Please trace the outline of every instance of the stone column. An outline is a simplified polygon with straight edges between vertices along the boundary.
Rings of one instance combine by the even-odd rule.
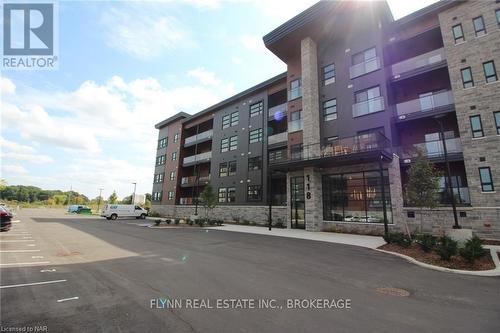
[[[319,156],[320,150],[320,116],[319,107],[318,76],[317,51],[316,44],[309,36],[301,41],[301,53],[302,107],[303,129],[303,142],[305,149],[304,154],[311,156]]]
[[[323,213],[322,190],[322,180],[321,173],[313,167],[308,167],[304,169],[305,214],[306,228],[307,231],[321,231],[323,223]]]
[[[393,153],[393,160],[387,165],[388,169],[389,182],[390,190],[390,195],[392,211],[392,216],[393,222],[398,230],[404,231],[403,218],[404,220],[403,211],[403,195],[401,175],[400,164],[399,157]]]

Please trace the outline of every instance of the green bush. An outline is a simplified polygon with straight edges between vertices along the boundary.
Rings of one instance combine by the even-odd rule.
[[[256,226],[257,224],[258,223],[251,221],[253,222],[250,222],[251,227],[252,226]]]
[[[248,220],[244,219],[242,223],[244,225],[249,225],[250,223]]]
[[[169,218],[170,219],[166,219],[166,223],[169,225],[171,223],[171,219]]]
[[[436,251],[440,256],[442,260],[450,260],[451,257],[457,254],[457,251],[458,243],[452,239],[448,236],[444,236],[440,237],[435,249],[436,249]]]
[[[151,217],[160,217],[160,214],[158,212],[154,211],[150,211],[148,215]]]
[[[155,221],[155,225],[158,226],[159,226],[162,221],[161,219],[156,219]]]
[[[180,219],[179,218],[175,218],[174,220],[174,224],[177,225],[180,223]]]
[[[472,237],[472,238],[466,241],[464,248],[460,249],[459,254],[464,258],[471,263],[472,263],[477,259],[485,255],[486,251],[483,246],[483,242],[479,237],[475,236]]]
[[[421,249],[425,252],[429,252],[435,247],[437,239],[438,238],[434,236],[429,234],[422,234],[416,236],[416,243],[420,245]]]
[[[387,243],[392,244],[396,244],[403,247],[408,247],[410,246],[412,242],[410,238],[406,234],[402,233],[389,233],[388,236],[384,236],[384,239]]]
[[[277,228],[283,228],[285,227],[283,221],[280,221],[280,220],[276,222],[274,226]]]

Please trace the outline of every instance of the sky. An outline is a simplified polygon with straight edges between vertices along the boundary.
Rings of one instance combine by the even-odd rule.
[[[1,100],[1,132],[0,139],[1,177],[10,185],[32,185],[47,189],[75,190],[92,198],[98,197],[101,187],[106,198],[115,190],[120,198],[133,193],[133,182],[137,182],[137,193],[151,193],[157,136],[154,124],[180,111],[195,113],[286,70],[286,65],[263,46],[262,36],[315,3],[315,0],[158,0],[149,2],[133,1],[59,1],[59,69],[51,71],[2,71],[0,80]],[[437,1],[435,0],[388,0],[395,20]]]

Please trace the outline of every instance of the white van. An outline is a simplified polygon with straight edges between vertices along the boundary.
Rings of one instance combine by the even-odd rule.
[[[138,218],[145,219],[148,214],[148,211],[140,207],[135,205],[113,204],[106,204],[103,209],[101,215],[102,217],[106,217],[109,220],[115,220],[119,217],[133,217]]]

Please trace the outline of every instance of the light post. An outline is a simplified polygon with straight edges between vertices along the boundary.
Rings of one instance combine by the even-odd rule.
[[[102,193],[103,189],[101,188],[98,190],[100,191],[99,195],[98,200],[97,212],[99,213],[99,210],[101,201]]]
[[[442,141],[444,157],[445,162],[446,166],[446,187],[450,196],[451,200],[454,218],[454,222],[453,229],[461,229],[461,227],[458,223],[458,219],[457,214],[455,200],[452,187],[450,167],[448,159],[446,141],[444,135],[444,127],[442,121],[439,119],[443,117],[442,115],[440,116],[434,116],[434,120],[438,123],[440,131],[440,136]]]
[[[136,187],[137,183],[135,182],[131,183],[134,185],[134,189],[132,198],[131,202],[134,206],[135,204],[135,199]]]

